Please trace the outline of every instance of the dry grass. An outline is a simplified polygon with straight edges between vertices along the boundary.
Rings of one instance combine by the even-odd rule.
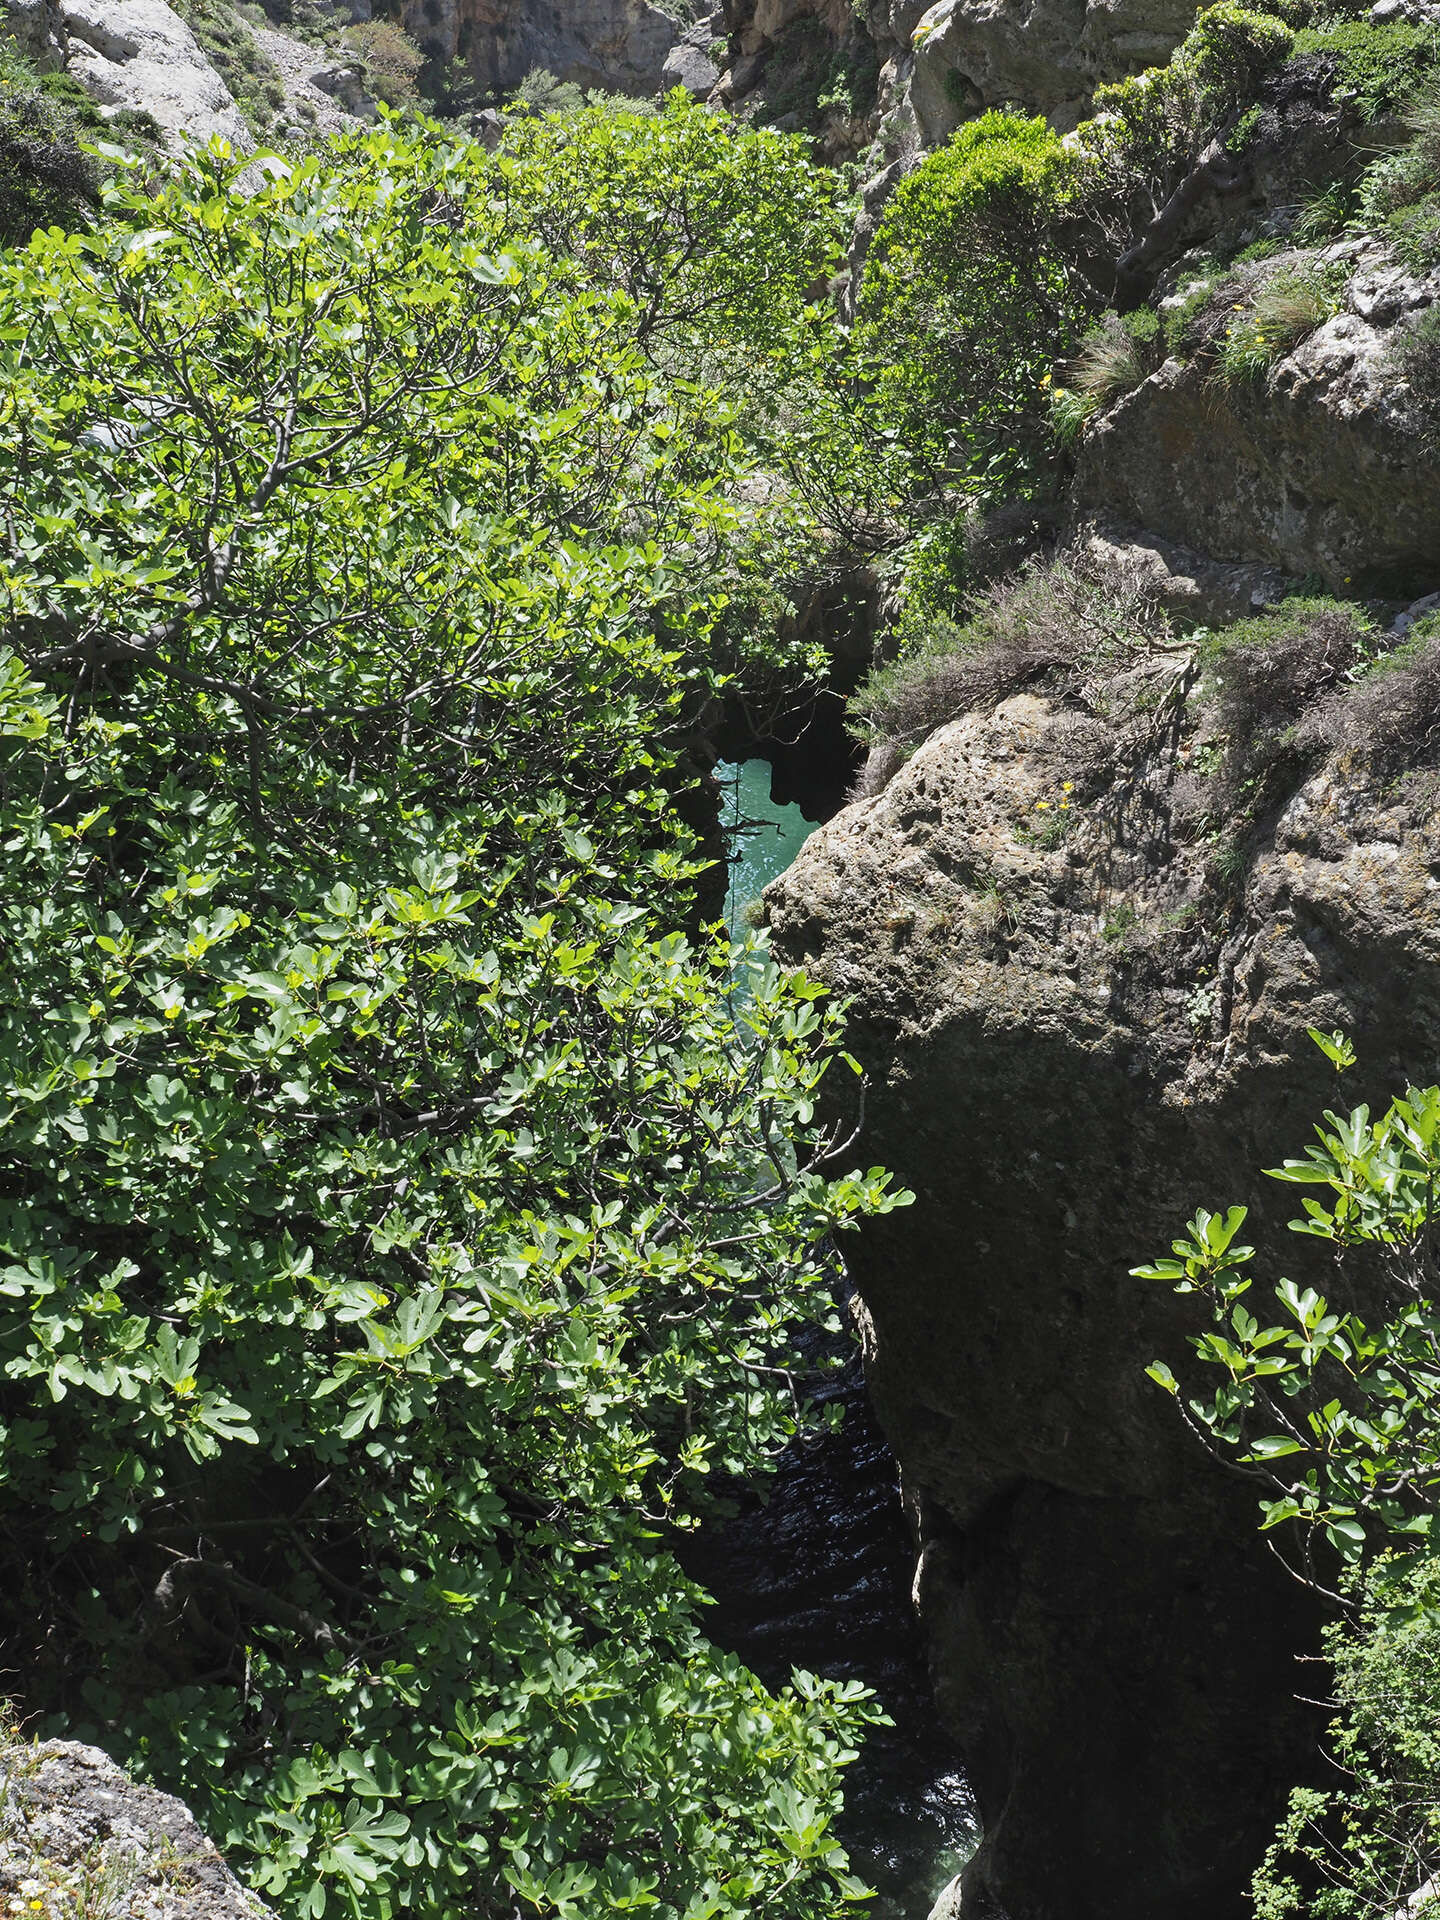
[[[1259,378],[1339,310],[1344,271],[1317,262],[1278,270],[1260,286],[1249,303],[1248,310],[1232,319],[1218,353],[1218,371],[1227,379]]]
[[[1331,601],[1291,600],[1275,613],[1228,628],[1209,654],[1209,680],[1217,725],[1227,744],[1218,774],[1231,804],[1260,798],[1274,770],[1315,748],[1313,737],[1296,731],[1301,721],[1318,712],[1374,647],[1374,628],[1357,609]]]
[[[1318,714],[1312,731],[1317,741],[1331,748],[1351,748],[1382,764],[1396,768],[1431,759],[1440,749],[1440,623],[1427,622],[1410,639],[1378,662],[1352,687]]]
[[[1137,577],[1082,552],[1069,552],[1047,562],[1035,562],[976,597],[965,625],[939,619],[904,634],[899,658],[871,672],[851,700],[851,729],[873,749],[901,751],[967,711],[992,707],[1030,683],[1073,679],[1081,669],[1120,665],[1170,644],[1169,625]],[[889,761],[876,753],[876,781]]]
[[[1066,387],[1094,400],[1097,406],[1104,406],[1141,383],[1150,371],[1144,350],[1117,314],[1107,313],[1097,327],[1088,334],[1076,356],[1065,370]]]

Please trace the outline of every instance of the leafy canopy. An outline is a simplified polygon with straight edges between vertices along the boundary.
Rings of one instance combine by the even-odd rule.
[[[1432,1536],[1440,1477],[1440,1313],[1433,1299],[1433,1224],[1440,1159],[1440,1088],[1410,1089],[1375,1120],[1363,1105],[1344,1115],[1328,1111],[1308,1152],[1271,1171],[1274,1179],[1322,1191],[1302,1198],[1303,1217],[1291,1222],[1293,1232],[1333,1245],[1340,1259],[1364,1256],[1384,1315],[1376,1321],[1310,1287],[1282,1278],[1273,1289],[1281,1320],[1265,1327],[1244,1303],[1256,1250],[1237,1241],[1247,1210],[1198,1211],[1168,1257],[1134,1270],[1139,1277],[1169,1281],[1181,1293],[1199,1292],[1210,1308],[1214,1326],[1193,1340],[1198,1358],[1226,1376],[1214,1395],[1180,1403],[1189,1420],[1218,1452],[1231,1455],[1268,1485],[1262,1508],[1267,1530],[1289,1520],[1301,1523],[1308,1577],[1316,1578],[1315,1548],[1320,1538],[1348,1565],[1397,1536],[1416,1548]],[[1340,1072],[1355,1062],[1348,1040],[1316,1032],[1311,1036]],[[1171,1393],[1180,1391],[1170,1368],[1157,1361],[1150,1375]]]
[[[1086,297],[1056,240],[1056,225],[1074,183],[1074,158],[1043,120],[992,110],[963,125],[946,146],[929,154],[898,186],[885,209],[867,261],[857,320],[858,338],[877,368],[877,401],[915,452],[997,498],[1023,483],[1042,446],[1046,378],[1056,358],[1068,350],[1088,309]]]
[[[708,1474],[762,1468],[798,1426],[786,1368],[797,1325],[829,1318],[834,1233],[897,1202],[884,1176],[824,1160],[813,1112],[839,1029],[815,986],[725,942],[680,935],[697,866],[671,804],[686,716],[723,678],[708,655],[743,456],[722,395],[654,360],[647,302],[514,215],[514,162],[387,123],[298,166],[202,153],[143,192],[117,186],[93,234],[46,233],[0,265],[0,446],[8,511],[0,567],[8,646],[0,659],[0,1106],[8,1155],[0,1199],[0,1495],[9,1648],[36,1702],[183,1794],[286,1914],[371,1916],[832,1915],[860,1893],[831,1834],[840,1771],[869,1712],[859,1689],[804,1678],[777,1695],[707,1645],[666,1536],[701,1516]]]

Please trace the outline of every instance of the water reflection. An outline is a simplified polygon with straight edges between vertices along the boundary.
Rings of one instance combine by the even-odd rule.
[[[814,826],[797,805],[778,805],[771,799],[771,769],[765,760],[752,759],[739,763],[720,762],[713,770],[722,792],[721,824],[731,843],[731,862],[725,917],[732,934],[744,933],[746,909],[758,899],[763,887],[791,864]]]

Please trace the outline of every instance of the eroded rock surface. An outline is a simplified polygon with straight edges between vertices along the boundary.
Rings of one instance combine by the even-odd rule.
[[[46,65],[64,65],[104,108],[138,110],[150,114],[174,145],[187,135],[202,142],[219,133],[241,151],[254,145],[249,129],[229,90],[204,53],[187,23],[163,0],[12,0],[0,13],[0,27],[12,34],[26,51]]]
[[[1073,696],[1024,692],[940,729],[877,797],[851,805],[817,833],[765,898],[777,948],[854,998],[850,1043],[872,1075],[866,1150],[917,1191],[917,1205],[869,1228],[852,1260],[869,1317],[871,1391],[903,1470],[922,1543],[918,1583],[944,1712],[971,1765],[988,1838],[965,1880],[964,1915],[1052,1920],[1230,1920],[1288,1787],[1313,1769],[1315,1725],[1291,1697],[1294,1650],[1314,1643],[1309,1598],[1280,1572],[1255,1536],[1255,1493],[1207,1460],[1143,1370],[1153,1358],[1185,1359],[1188,1304],[1127,1270],[1163,1250],[1195,1205],[1247,1201],[1297,1279],[1307,1244],[1282,1232],[1293,1205],[1257,1171],[1302,1147],[1323,1105],[1383,1097],[1440,1056],[1440,786],[1434,769],[1371,765],[1357,749],[1333,750],[1249,836],[1219,847],[1204,825],[1214,798],[1188,658],[1168,652]],[[1343,1091],[1304,1033],[1309,1024],[1353,1033],[1364,1066]]]
[[[1333,590],[1405,590],[1440,558],[1440,461],[1394,355],[1404,328],[1440,298],[1440,277],[1413,278],[1372,247],[1354,261],[1342,308],[1260,379],[1222,378],[1211,359],[1170,360],[1088,429],[1082,443],[1073,498],[1081,511],[1103,511],[1225,560],[1269,562],[1297,575],[1319,574]],[[1316,255],[1315,265],[1345,265]]]
[[[1030,112],[1044,113],[1061,131],[1069,131],[1087,112],[1097,84],[1164,62],[1192,25],[1198,7],[1190,0],[1020,0],[935,0],[913,27],[914,68],[910,95],[927,143],[946,138],[962,120],[980,108],[1022,101]]]
[[[55,1740],[34,1747],[17,1739],[0,1747],[0,1778],[5,1792],[0,1814],[0,1895],[10,1895],[10,1909],[124,1915],[127,1920],[266,1920],[269,1910],[240,1884],[180,1801],[132,1780],[98,1748]]]

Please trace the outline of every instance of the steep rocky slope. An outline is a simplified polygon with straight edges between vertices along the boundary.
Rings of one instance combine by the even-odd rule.
[[[148,112],[171,141],[186,133],[202,140],[218,134],[242,149],[252,144],[250,131],[231,93],[202,50],[193,32],[165,0],[11,0],[2,23],[31,55],[72,72],[103,108]]]
[[[1308,1603],[1255,1541],[1253,1494],[1207,1462],[1143,1371],[1154,1357],[1184,1355],[1185,1306],[1126,1270],[1164,1247],[1194,1204],[1250,1201],[1272,1229],[1293,1212],[1256,1171],[1299,1149],[1334,1080],[1304,1036],[1309,1024],[1352,1032],[1364,1066],[1352,1100],[1401,1085],[1440,1053],[1440,713],[1433,692],[1382,679],[1303,756],[1270,767],[1259,818],[1240,804],[1191,653],[1166,642],[1147,657],[986,700],[931,736],[879,794],[854,803],[818,832],[765,898],[777,946],[854,999],[852,1044],[871,1072],[870,1149],[917,1189],[917,1207],[868,1231],[855,1264],[867,1314],[871,1387],[904,1471],[921,1544],[918,1584],[944,1710],[973,1766],[988,1838],[967,1879],[964,1913],[1032,1920],[1215,1920],[1235,1912],[1284,1788],[1312,1765],[1309,1711],[1293,1705],[1291,1650],[1311,1643]],[[1297,1274],[1303,1242],[1278,1250]],[[1284,727],[1254,715],[1256,737]]]
[[[0,28],[40,68],[65,70],[83,86],[105,113],[149,114],[167,145],[222,136],[240,153],[254,149],[261,130],[253,113],[249,118],[187,19],[164,0],[5,0],[0,6]],[[235,18],[231,23],[237,47],[243,45],[256,75],[269,82],[264,112],[266,137],[279,144],[331,132],[360,118],[373,118],[375,110],[359,82],[357,62],[263,24],[249,25]]]

